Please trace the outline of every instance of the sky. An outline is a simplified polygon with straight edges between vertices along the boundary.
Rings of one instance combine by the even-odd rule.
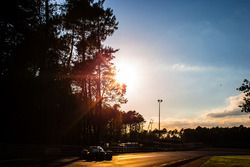
[[[124,83],[127,83],[127,93],[128,103],[122,105],[122,111],[135,110],[143,115],[146,120],[145,129],[147,129],[148,123],[152,118],[154,127],[158,127],[158,115],[159,105],[156,99],[161,99],[164,101],[160,104],[161,110],[161,128],[173,129],[174,128],[194,128],[198,126],[204,126],[211,127],[216,126],[227,127],[243,125],[250,126],[250,120],[248,114],[240,112],[239,104],[242,103],[242,94],[236,90],[242,83],[245,78],[250,80],[250,1],[245,0],[158,0],[106,0],[105,7],[109,7],[113,9],[114,14],[119,22],[118,30],[106,42],[106,44],[118,49],[114,62],[123,76]]]

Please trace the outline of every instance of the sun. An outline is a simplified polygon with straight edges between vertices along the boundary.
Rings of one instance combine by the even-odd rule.
[[[116,81],[119,83],[127,85],[127,88],[130,89],[135,87],[137,80],[137,72],[136,68],[132,65],[127,63],[119,63],[121,64],[117,65],[117,68]]]

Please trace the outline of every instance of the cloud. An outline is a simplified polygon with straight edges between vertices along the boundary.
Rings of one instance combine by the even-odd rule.
[[[220,118],[233,116],[244,115],[247,113],[241,112],[240,106],[239,108],[239,105],[243,103],[243,98],[244,94],[239,94],[241,95],[233,96],[229,97],[227,100],[227,106],[226,106],[222,108],[218,108],[213,110],[212,112],[207,114],[208,117],[215,118]]]
[[[244,94],[240,94],[235,96],[231,96],[226,99],[226,106],[224,107],[216,108],[204,113],[195,117],[189,119],[185,119],[169,118],[161,121],[161,127],[164,128],[171,129],[192,128],[196,128],[197,126],[206,127],[229,127],[238,126],[242,125],[250,127],[250,121],[248,115],[250,114],[242,112],[239,106],[243,101]],[[157,128],[158,122],[155,122],[154,128]],[[156,120],[158,119],[153,119]]]
[[[174,64],[166,68],[168,69],[168,70],[180,72],[201,72],[212,71],[216,71],[220,69],[216,67],[206,66],[202,66],[192,65],[182,64],[176,63],[178,64]]]

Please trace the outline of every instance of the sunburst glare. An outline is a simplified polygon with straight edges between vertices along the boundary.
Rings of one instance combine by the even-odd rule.
[[[136,85],[137,81],[137,69],[131,64],[125,63],[121,63],[117,65],[117,69],[116,80],[118,83],[125,84],[127,85],[127,89],[129,90],[133,89]]]

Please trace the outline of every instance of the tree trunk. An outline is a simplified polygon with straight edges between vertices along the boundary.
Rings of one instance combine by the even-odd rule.
[[[73,25],[72,32],[71,41],[71,45],[69,57],[67,63],[67,67],[70,68],[70,63],[73,55],[74,41],[75,29]]]

